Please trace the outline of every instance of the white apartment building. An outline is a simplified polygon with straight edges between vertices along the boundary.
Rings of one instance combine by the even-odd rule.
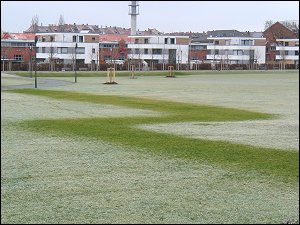
[[[266,38],[242,37],[208,37],[207,40],[213,40],[213,43],[209,43],[207,46],[208,53],[207,56],[207,60],[209,60],[213,63],[218,63],[222,61],[229,64],[249,64],[256,63],[261,64],[265,63],[265,59],[266,49],[265,45],[266,41]]]
[[[285,61],[285,63],[290,64],[294,64],[298,66],[299,64],[299,39],[276,39],[277,44],[276,47],[276,60],[279,61]]]
[[[189,49],[189,45],[190,41],[189,37],[185,36],[171,36],[152,35],[148,36],[129,36],[133,42],[128,44],[128,60],[137,60],[141,61],[146,64],[154,63],[171,64],[179,64],[184,63],[182,64],[188,63]]]
[[[35,35],[38,37],[37,48],[37,60],[40,62],[49,62],[52,60],[56,60],[56,62],[66,64],[72,64],[76,58],[76,63],[88,64],[97,63],[99,56],[99,34],[75,33],[39,33]],[[76,55],[75,52],[75,47],[76,49]]]

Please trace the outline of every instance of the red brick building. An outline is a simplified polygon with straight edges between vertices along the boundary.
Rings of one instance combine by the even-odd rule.
[[[277,22],[271,26],[263,32],[263,36],[265,37],[267,42],[266,45],[266,63],[275,62],[276,60],[276,40],[278,39],[282,39],[289,38],[293,39],[297,38],[297,34],[292,31],[280,23],[278,22]]]
[[[26,69],[22,67],[27,67],[27,70],[30,70],[31,66],[32,60],[34,60],[35,52],[34,47],[33,47],[35,43],[34,40],[35,34],[31,34],[27,33],[28,34],[20,33],[3,33],[5,34],[1,34],[1,66],[2,70],[14,70],[19,68],[20,69]]]

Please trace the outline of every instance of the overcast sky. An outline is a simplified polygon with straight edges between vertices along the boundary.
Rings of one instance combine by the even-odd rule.
[[[241,31],[263,31],[265,20],[281,21],[286,20],[299,20],[299,1],[196,1],[139,1],[139,13],[137,21],[137,29],[144,30],[150,28],[155,28],[162,32],[186,31],[201,32],[210,30],[225,29],[235,29]],[[65,22],[69,24],[89,24],[103,26],[117,26],[130,28],[129,1],[1,1],[1,30],[11,32],[22,32],[30,27],[32,17],[37,14],[42,25],[57,24],[59,20],[59,16],[63,15]]]

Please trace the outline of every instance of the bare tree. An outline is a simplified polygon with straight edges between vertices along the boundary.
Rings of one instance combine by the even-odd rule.
[[[7,57],[6,52],[7,50],[6,49],[1,47],[1,57],[3,60],[2,59],[3,67],[3,72],[5,69],[5,60]]]
[[[115,46],[111,48],[111,61],[114,66],[115,70],[116,68],[116,61],[118,57],[119,53],[118,55],[119,50],[120,49],[116,47],[116,44]]]
[[[51,45],[50,43],[49,54],[49,69],[50,71],[54,71],[55,69],[55,57],[54,57],[56,53],[54,48],[53,46],[54,36],[50,36],[50,41]]]
[[[32,18],[31,22],[31,26],[34,33],[36,33],[38,31],[38,27],[39,19],[38,15],[34,15]]]
[[[223,70],[224,69],[225,59],[225,53],[224,55],[225,51],[226,50],[221,49],[220,48],[218,57],[219,59],[219,70]]]
[[[151,48],[151,66],[150,64],[151,68],[151,71],[155,70],[154,69],[153,56],[153,52]],[[164,63],[164,48],[163,50],[163,65]],[[148,49],[148,51],[149,51],[149,50]]]
[[[163,55],[163,61],[162,70],[165,70],[165,57],[166,53],[165,44],[164,42]],[[151,50],[152,58],[153,61],[153,54]],[[152,66],[152,65],[151,64],[151,66]],[[153,71],[153,68],[152,69]]]
[[[284,21],[281,23],[289,29],[297,33],[299,33],[299,23],[297,23],[294,21]]]
[[[262,54],[260,51],[256,50],[256,52],[254,49],[254,64],[256,68],[254,69],[258,69],[259,65],[259,59],[261,58]]]
[[[13,59],[13,47],[11,46],[6,47],[8,48],[2,48],[1,46],[1,57],[3,60],[3,72],[5,69],[5,63],[6,59],[8,61],[7,64],[9,66],[6,66],[7,70],[10,71],[11,71],[12,67],[12,63],[11,59]]]
[[[92,48],[92,50],[90,54],[89,54],[91,62],[91,68],[90,68],[92,72],[94,69],[95,63],[96,53],[96,49],[94,48]]]
[[[181,57],[180,51],[182,50],[178,50],[176,51],[177,65],[177,70],[180,70],[180,63],[181,65],[180,60],[180,55]]]
[[[213,64],[212,69],[215,70],[216,68],[216,49],[215,44],[216,46],[215,41],[214,39],[213,44],[213,52],[212,50],[213,56]]]
[[[75,47],[71,47],[67,50],[69,50],[68,53],[69,51],[69,55],[71,59],[72,66],[72,70],[75,71]]]
[[[265,20],[264,30],[266,30],[274,24],[275,23],[271,20],[267,20],[266,22]]]
[[[229,70],[230,70],[230,64],[229,66],[230,62],[229,49],[226,49],[225,52],[226,65],[226,69]]]
[[[285,70],[286,68],[286,52],[284,48],[283,47],[281,51],[280,49],[281,62],[280,60],[280,68],[281,70]]]
[[[100,55],[100,51],[99,47],[97,47],[96,52],[96,70],[99,71],[100,63],[100,58],[99,60]]]
[[[64,32],[64,28],[65,22],[63,15],[60,15],[58,24],[60,32]]]

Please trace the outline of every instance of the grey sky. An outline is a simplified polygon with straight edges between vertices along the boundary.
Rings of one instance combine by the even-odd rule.
[[[185,31],[190,31],[199,32],[220,29],[236,29],[242,31],[263,31],[265,20],[281,21],[284,20],[299,20],[299,1],[139,1],[140,8],[137,23],[137,28],[143,30],[150,28],[155,28],[162,32]],[[31,20],[34,15],[39,15],[39,23],[43,23],[43,25],[53,24],[57,24],[61,13],[63,15],[66,23],[89,24],[103,26],[118,26],[128,28],[130,27],[130,16],[128,15],[129,7],[128,8],[129,1],[1,1],[1,30],[11,32],[22,32],[30,26]]]

